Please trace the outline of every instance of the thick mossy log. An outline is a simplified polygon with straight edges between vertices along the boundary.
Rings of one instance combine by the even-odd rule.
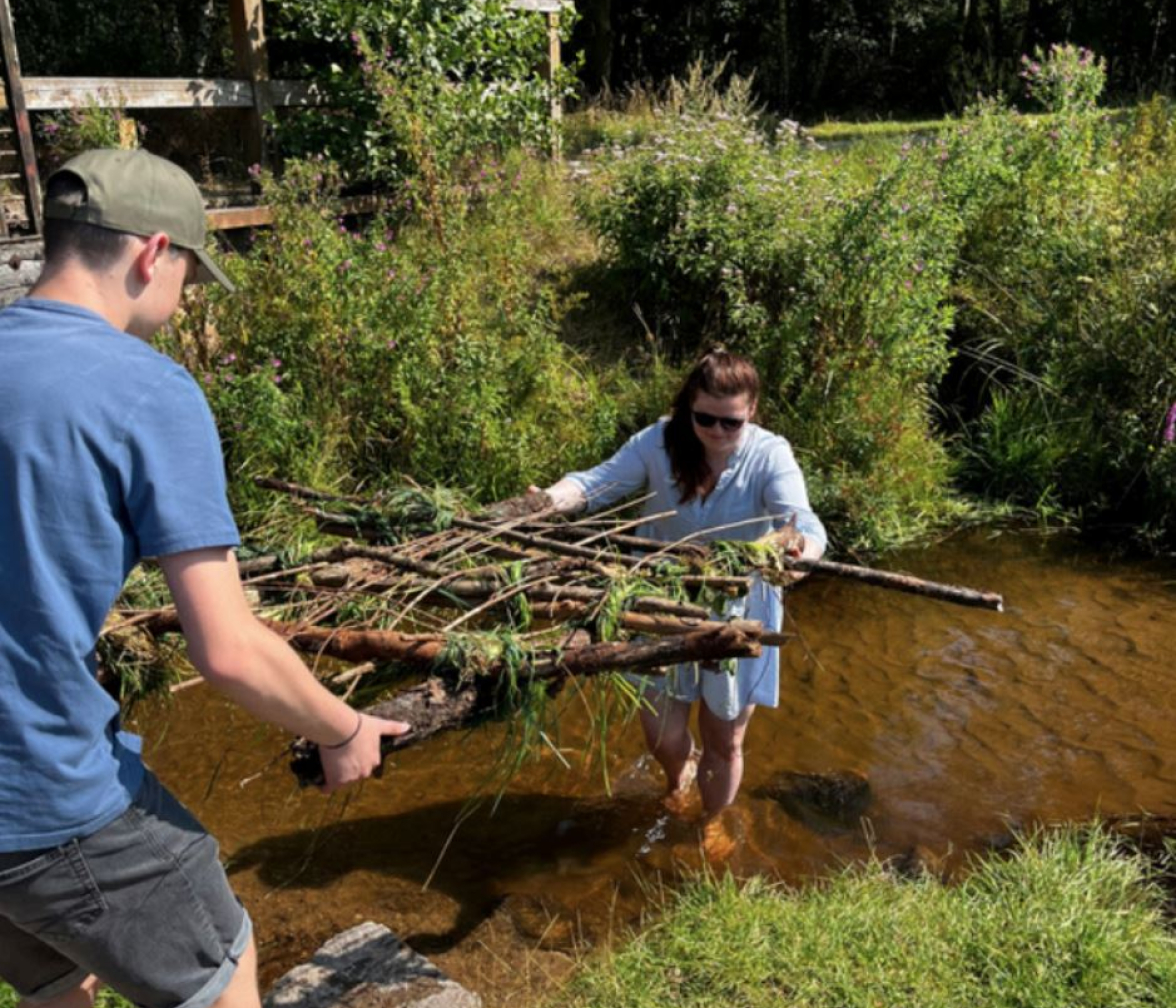
[[[510,682],[491,668],[485,675],[436,677],[365,710],[367,714],[408,722],[413,728],[404,735],[382,740],[383,755],[418,744],[443,731],[474,726],[490,718],[508,715],[512,711],[511,698],[518,691],[508,688],[533,679],[556,679],[568,675],[593,675],[621,668],[650,671],[687,661],[713,661],[731,657],[755,657],[761,652],[757,625],[744,622],[653,641],[600,642],[549,654],[543,663],[518,671]],[[321,759],[316,744],[303,740],[294,744],[291,768],[303,786],[323,783]]]

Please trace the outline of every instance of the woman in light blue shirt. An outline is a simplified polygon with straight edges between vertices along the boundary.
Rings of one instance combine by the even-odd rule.
[[[672,414],[633,436],[614,456],[590,470],[568,474],[547,490],[556,508],[565,512],[600,509],[640,490],[647,494],[641,512],[648,516],[671,510],[677,513],[642,526],[637,534],[660,541],[755,540],[794,519],[803,541],[791,552],[806,558],[820,558],[827,542],[824,527],[810,508],[804,479],[786,440],[754,424],[760,379],[751,362],[722,350],[712,350],[699,360],[674,400]],[[700,699],[699,724],[702,746],[696,767],[705,816],[709,819],[735,800],[743,770],[742,743],[755,705],[778,705],[778,649],[766,646],[759,658],[738,659],[733,675],[714,666],[680,665],[664,676],[640,677],[645,699],[640,715],[647,744],[667,775],[667,807],[684,810],[692,771],[694,745],[688,722],[692,705]],[[767,630],[779,630],[783,612],[780,590],[755,577],[750,594],[729,604],[721,616],[760,620]]]

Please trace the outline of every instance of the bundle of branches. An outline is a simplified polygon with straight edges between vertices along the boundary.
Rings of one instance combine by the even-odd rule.
[[[385,742],[387,752],[415,744],[442,731],[522,713],[529,715],[570,676],[588,676],[628,669],[654,672],[682,662],[724,663],[784,642],[788,635],[750,621],[716,619],[726,597],[746,593],[754,576],[788,587],[794,569],[836,574],[962,603],[999,608],[999,597],[893,574],[788,557],[799,534],[789,525],[760,542],[663,542],[631,535],[634,526],[658,521],[658,515],[630,522],[611,512],[574,522],[554,514],[545,494],[528,494],[471,515],[451,493],[410,487],[364,500],[266,479],[261,484],[292,496],[327,531],[344,540],[299,559],[276,553],[241,561],[245,584],[256,593],[263,618],[294,647],[308,653],[355,705],[378,699],[369,712],[410,722],[411,733]],[[109,635],[146,632],[154,637],[180,629],[174,609],[124,612]],[[298,743],[293,768],[303,782],[316,781],[322,770],[313,744]],[[402,681],[406,671],[424,682],[385,698],[388,674]]]

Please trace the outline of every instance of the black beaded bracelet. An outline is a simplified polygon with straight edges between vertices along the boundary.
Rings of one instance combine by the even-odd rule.
[[[351,743],[358,735],[362,727],[363,719],[362,713],[357,712],[357,723],[355,728],[351,734],[341,742],[334,744],[325,744],[319,747],[332,750],[340,749]]]

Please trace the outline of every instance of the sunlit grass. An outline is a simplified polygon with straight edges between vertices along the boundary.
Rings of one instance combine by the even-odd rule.
[[[826,1008],[1022,1006],[1026,1008],[1132,1008],[1176,1004],[1176,943],[1160,917],[1161,896],[1140,860],[1120,854],[1106,834],[1073,831],[1028,840],[1012,856],[987,859],[964,882],[951,887],[933,879],[900,880],[877,863],[846,871],[828,884],[794,892],[754,879],[743,885],[728,879],[698,879],[670,902],[661,918],[626,946],[590,961],[559,1002],[578,1008],[733,1005]]]

